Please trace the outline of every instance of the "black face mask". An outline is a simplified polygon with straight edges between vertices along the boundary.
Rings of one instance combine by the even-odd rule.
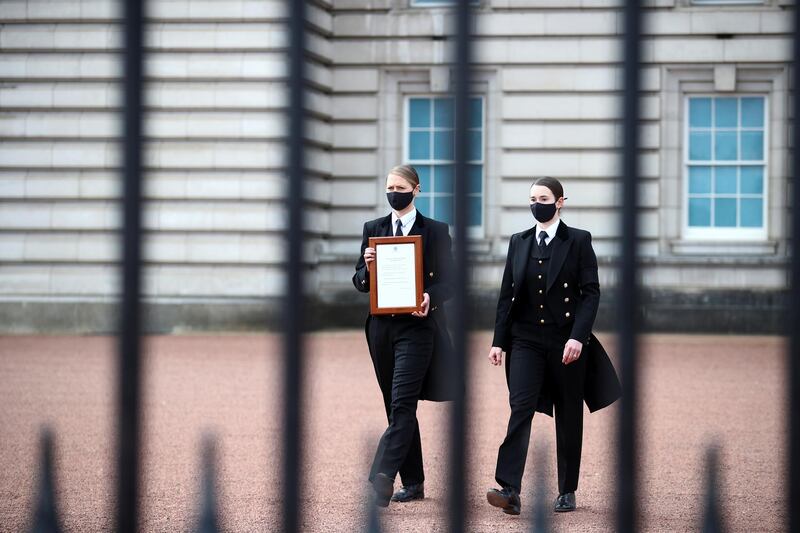
[[[530,204],[530,208],[533,215],[536,220],[541,223],[546,223],[553,219],[557,210],[555,202],[550,204],[543,204],[538,202],[536,203]]]
[[[386,192],[388,202],[393,209],[397,211],[401,211],[410,205],[413,200],[414,196],[413,192],[398,192],[395,191],[391,192]]]

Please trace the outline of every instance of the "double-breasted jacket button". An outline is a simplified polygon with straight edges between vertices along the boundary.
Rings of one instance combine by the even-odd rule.
[[[540,319],[540,323],[543,324],[544,324],[545,320],[544,319]]]
[[[434,275],[434,273],[433,272],[429,272],[429,277],[433,277]]]
[[[542,279],[542,275],[540,273],[538,276],[538,279]]]
[[[367,280],[361,280],[361,285],[365,285],[366,281]]]
[[[570,317],[570,313],[568,312],[566,312],[565,315],[565,317]]]
[[[540,260],[539,259],[538,264],[542,265],[540,264],[543,264],[543,262],[544,261]]]
[[[569,302],[569,298],[568,297],[564,299],[564,302],[567,303]]]
[[[511,300],[512,302],[515,301],[515,297],[512,297]]]
[[[568,283],[564,283],[564,288],[568,288]]]
[[[544,307],[544,305],[542,304],[539,305],[540,309],[543,309]]]
[[[511,285],[511,287],[514,287],[514,282],[512,282]]]
[[[539,289],[539,294],[543,294],[543,290],[541,289]]]

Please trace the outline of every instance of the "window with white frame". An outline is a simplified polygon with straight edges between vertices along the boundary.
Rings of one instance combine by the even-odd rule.
[[[406,101],[405,123],[406,127],[404,159],[416,168],[419,174],[422,192],[415,201],[416,207],[422,214],[453,225],[454,221],[454,209],[453,198],[455,179],[465,179],[467,184],[469,227],[476,228],[483,226],[484,140],[483,116],[484,99],[480,97],[470,97],[470,110],[468,164],[468,176],[454,177],[454,126],[453,99],[448,97],[409,97]]]
[[[687,99],[685,179],[686,186],[685,205],[685,235],[690,238],[761,239],[766,237],[767,134],[766,121],[766,98],[762,96],[694,96]]]

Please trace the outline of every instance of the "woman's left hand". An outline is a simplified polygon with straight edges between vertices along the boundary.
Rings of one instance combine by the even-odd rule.
[[[426,317],[428,315],[430,303],[430,297],[428,293],[423,293],[423,300],[420,309],[422,310],[415,312],[411,315],[420,318]]]
[[[575,339],[569,339],[565,345],[562,360],[563,364],[567,365],[575,361],[580,357],[582,350],[583,344]]]

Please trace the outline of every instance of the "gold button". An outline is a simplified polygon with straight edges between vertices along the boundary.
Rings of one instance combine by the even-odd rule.
[[[429,277],[433,277],[434,273],[433,272],[429,272]]]
[[[540,275],[542,274],[538,275],[538,279],[542,279],[542,275]]]
[[[538,261],[539,264],[543,264],[543,261],[541,260]]]
[[[565,314],[566,317],[569,317],[570,315],[569,311],[568,313],[567,311]]]
[[[567,288],[568,287],[568,283],[564,283],[564,288]]]
[[[544,305],[543,307],[543,304],[540,304],[540,309],[543,309]]]
[[[544,319],[540,319],[540,323],[543,324],[544,324],[545,320]]]
[[[542,294],[543,292],[543,291],[541,288],[539,291],[539,294]]]
[[[564,299],[564,302],[569,302],[569,298],[568,297]]]

